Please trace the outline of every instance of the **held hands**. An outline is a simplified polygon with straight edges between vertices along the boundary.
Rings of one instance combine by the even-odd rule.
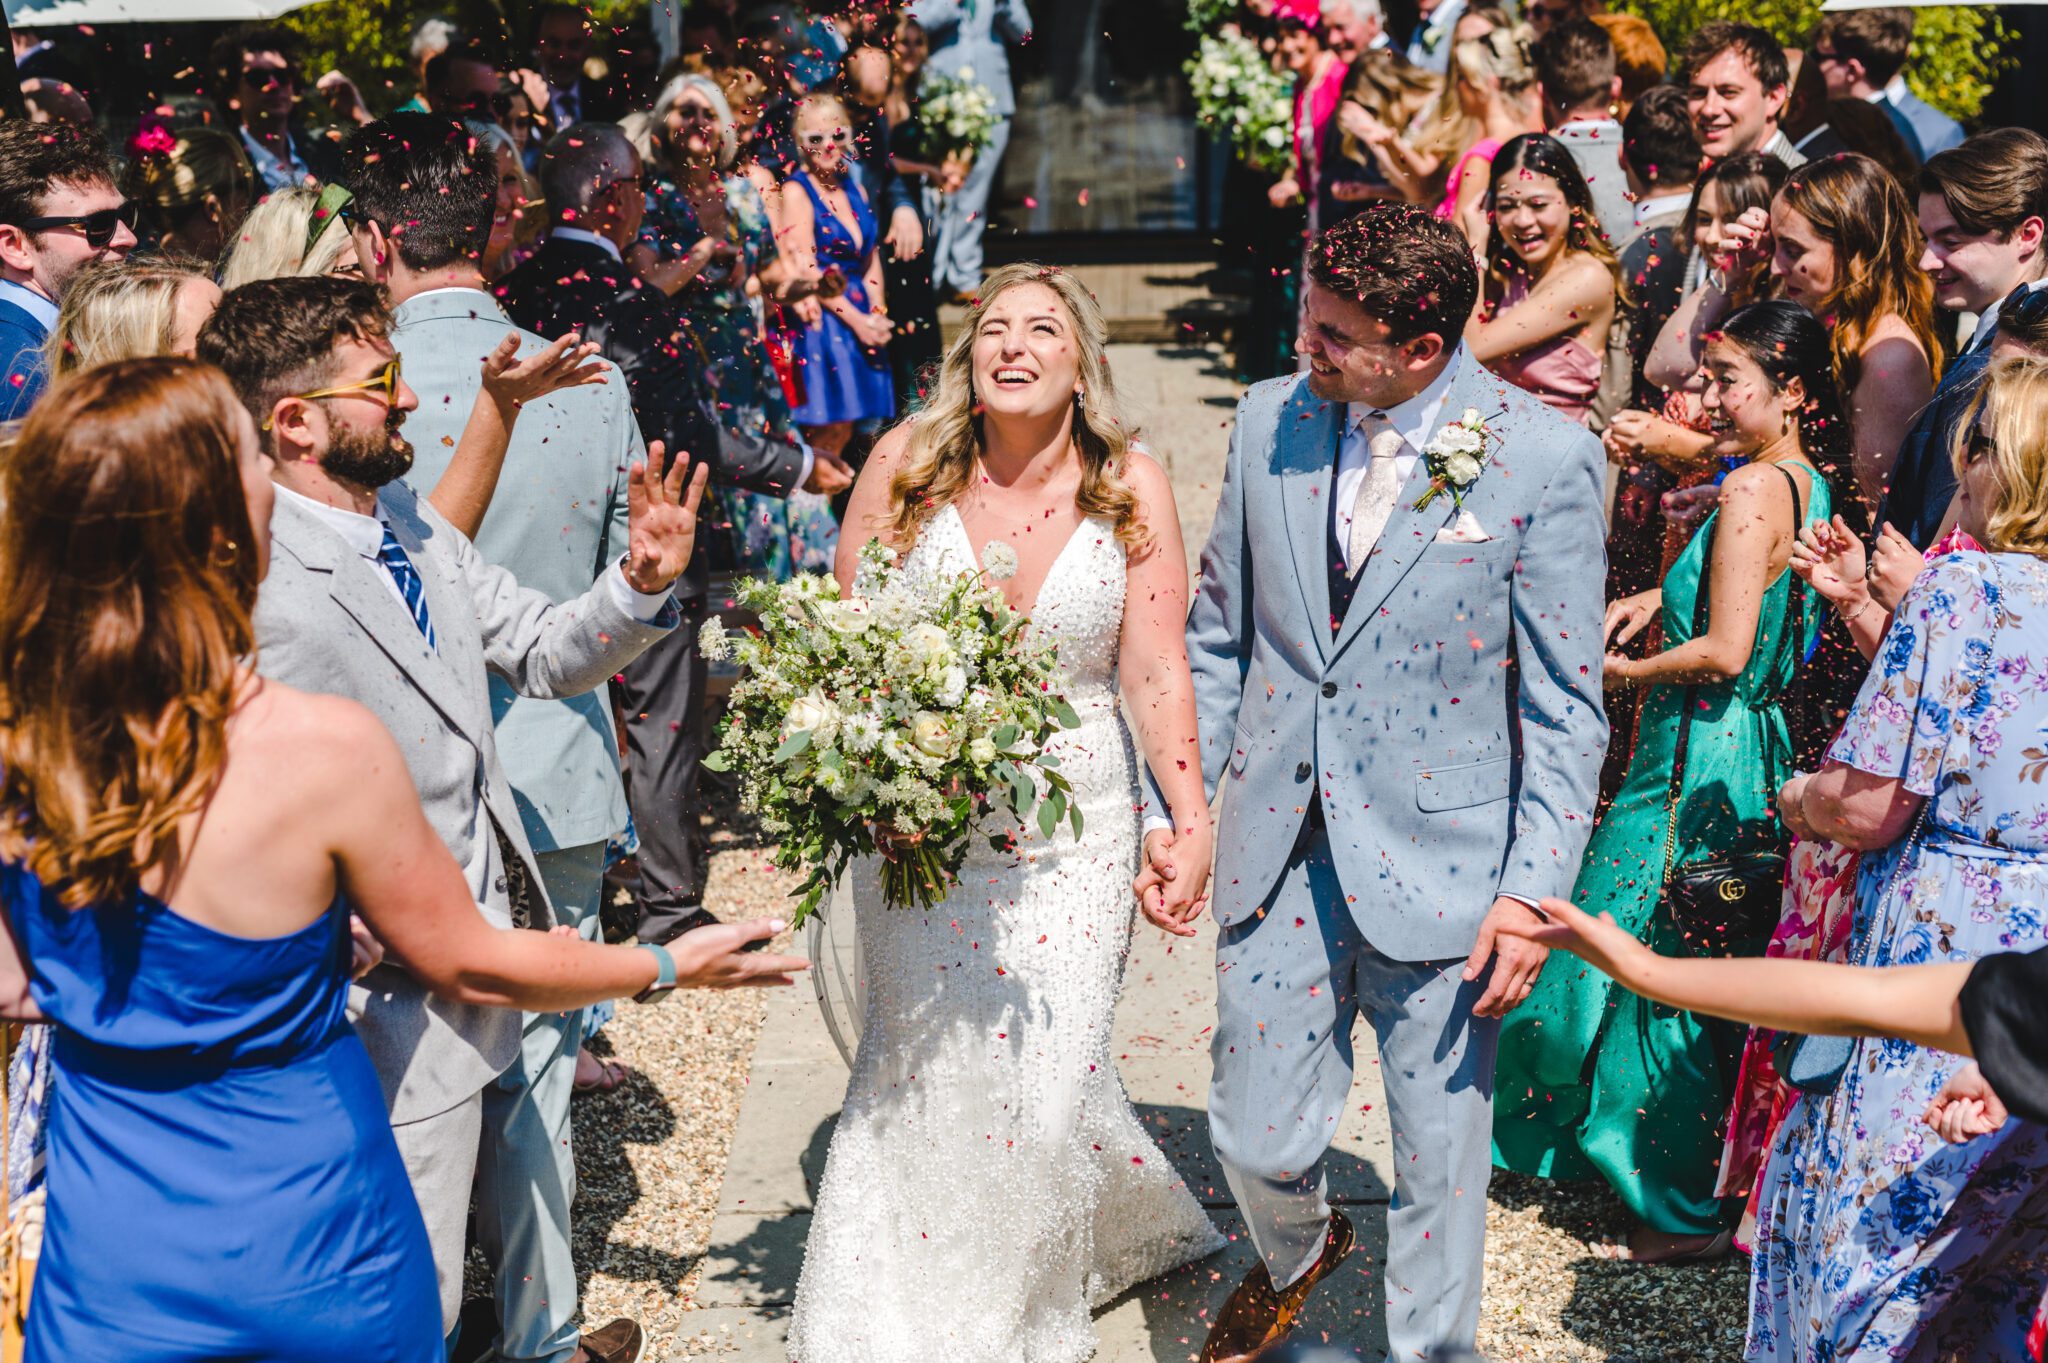
[[[1617,650],[1638,636],[1644,628],[1657,619],[1661,610],[1661,588],[1652,590],[1612,602],[1607,607],[1603,624],[1604,657],[1603,674],[1611,680],[1626,680],[1626,673],[1634,661]]]
[[[1146,920],[1175,936],[1194,937],[1194,923],[1207,899],[1207,889],[1213,852],[1213,828],[1206,817],[1186,829],[1157,829],[1147,835],[1144,842],[1144,866],[1132,884]]]
[[[718,990],[747,987],[792,985],[796,975],[811,968],[808,961],[800,957],[747,950],[753,944],[767,941],[787,928],[784,920],[760,919],[710,925],[687,931],[666,945],[676,964],[677,987]]]
[[[1804,525],[1791,551],[1791,570],[1845,615],[1859,609],[1869,598],[1865,548],[1839,514],[1829,522]]]
[[[697,463],[685,489],[683,480],[688,463],[682,457],[669,462],[664,477],[662,441],[649,444],[647,461],[631,465],[628,484],[629,546],[622,568],[628,584],[641,593],[655,595],[667,589],[687,566],[696,546],[699,505],[709,476],[709,465]]]
[[[1464,967],[1461,978],[1468,983],[1478,980],[1490,959],[1494,963],[1490,980],[1473,1009],[1474,1015],[1499,1019],[1521,1004],[1533,990],[1550,949],[1528,931],[1540,921],[1537,912],[1518,900],[1500,895],[1482,923],[1475,946]]]
[[[880,348],[888,344],[894,332],[893,322],[885,315],[871,312],[861,312],[855,308],[847,319],[850,328],[862,345],[872,348]]]
[[[1541,917],[1524,909],[1520,915],[1505,918],[1499,926],[1500,934],[1549,950],[1563,950],[1576,956],[1631,989],[1644,979],[1639,965],[1652,954],[1644,944],[1619,927],[1610,913],[1595,918],[1564,900],[1548,897],[1541,901]]]
[[[1270,187],[1268,191],[1269,202],[1275,208],[1285,208],[1301,197],[1301,188],[1298,182],[1290,176],[1280,180]]]
[[[599,348],[596,343],[584,341],[573,331],[522,360],[518,357],[519,336],[510,332],[482,362],[482,387],[497,406],[513,416],[519,408],[563,389],[602,383],[612,367],[608,362],[593,358]]]
[[[884,239],[896,260],[901,261],[913,260],[923,251],[924,241],[923,226],[916,211],[908,205],[899,205],[891,215],[889,229]]]
[[[2006,1105],[1984,1077],[1977,1063],[1973,1061],[1951,1077],[1924,1112],[1922,1120],[1950,1144],[1963,1144],[1975,1138],[1998,1132],[2010,1118]]]
[[[1926,564],[1924,557],[1891,523],[1886,522],[1878,533],[1873,547],[1869,572],[1870,596],[1887,612],[1892,612]]]
[[[360,979],[385,959],[385,947],[358,915],[351,914],[349,919],[352,955],[350,979]]]
[[[1691,526],[1702,520],[1718,506],[1720,487],[1712,483],[1704,483],[1666,493],[1662,497],[1662,513],[1667,523],[1683,528]]]
[[[803,490],[820,495],[832,496],[852,486],[855,475],[849,464],[837,456],[826,451],[814,449],[812,474],[803,485]]]

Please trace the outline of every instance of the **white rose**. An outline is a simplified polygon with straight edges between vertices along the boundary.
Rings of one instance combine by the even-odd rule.
[[[940,675],[937,683],[939,703],[947,709],[957,708],[964,698],[968,682],[965,670],[958,663],[947,665]]]
[[[835,631],[842,634],[858,634],[867,628],[872,618],[869,602],[864,598],[856,596],[837,602],[825,603],[823,610],[826,622]]]
[[[900,631],[908,627],[915,619],[915,605],[907,595],[900,590],[890,589],[873,602],[873,613],[876,624],[888,631]]]
[[[968,745],[968,755],[970,760],[978,766],[986,766],[994,762],[997,756],[997,751],[994,744],[990,739],[984,737],[972,740]]]
[[[921,665],[929,665],[935,662],[942,662],[952,651],[949,637],[941,627],[928,621],[922,621],[910,627],[903,635],[903,643],[913,660]]]
[[[1462,486],[1477,480],[1483,467],[1476,455],[1460,451],[1446,455],[1443,464],[1445,477],[1454,485]]]
[[[959,736],[950,718],[930,711],[920,711],[912,723],[911,740],[918,750],[933,758],[948,760],[956,754],[960,746]]]
[[[815,747],[829,742],[836,733],[840,715],[837,706],[814,689],[797,698],[785,717],[785,731],[792,734],[801,731],[811,732]]]
[[[1451,426],[1445,428],[1436,439],[1436,448],[1442,453],[1448,455],[1456,454],[1477,455],[1484,449],[1483,441],[1477,432],[1462,426]]]

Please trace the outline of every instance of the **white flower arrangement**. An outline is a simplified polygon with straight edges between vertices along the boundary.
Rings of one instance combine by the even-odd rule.
[[[1414,504],[1414,510],[1423,510],[1442,492],[1449,491],[1456,507],[1462,509],[1462,497],[1491,461],[1493,434],[1487,422],[1476,408],[1466,408],[1460,419],[1444,424],[1431,439],[1423,452],[1426,467],[1431,477],[1430,487]]]
[[[1200,123],[1230,140],[1239,157],[1258,168],[1278,175],[1286,172],[1291,160],[1292,83],[1289,78],[1276,70],[1254,40],[1234,30],[1201,34],[1196,54],[1185,66]]]
[[[743,801],[779,841],[772,860],[783,869],[808,871],[792,921],[804,922],[856,857],[877,853],[876,825],[923,834],[917,844],[883,863],[883,885],[890,905],[931,907],[956,880],[973,835],[981,833],[1000,851],[1012,847],[1029,824],[1047,839],[1065,822],[1079,838],[1084,821],[1047,742],[1060,727],[1078,727],[1080,718],[1064,696],[1055,647],[1028,634],[1028,618],[1010,607],[992,581],[1017,571],[1016,550],[996,541],[983,550],[984,570],[941,586],[911,581],[876,540],[860,553],[854,595],[842,601],[831,578],[803,576],[782,584],[748,579],[735,590],[740,602],[760,617],[760,631],[734,635],[712,618],[699,636],[708,661],[736,658],[742,664],[718,747],[704,766],[738,773]]]
[[[930,73],[923,76],[919,85],[921,115],[927,127],[941,136],[946,149],[964,159],[979,153],[991,144],[999,119],[992,90],[974,79],[972,67],[963,67],[956,77]]]

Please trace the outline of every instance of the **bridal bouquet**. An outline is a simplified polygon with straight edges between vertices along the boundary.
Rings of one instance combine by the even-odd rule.
[[[925,75],[919,85],[922,116],[932,133],[941,134],[946,151],[966,160],[990,145],[999,119],[992,90],[974,79],[972,67],[963,67],[956,78],[933,73]]]
[[[1228,138],[1239,157],[1255,167],[1277,175],[1285,172],[1291,159],[1292,79],[1275,71],[1255,41],[1239,32],[1203,33],[1196,53],[1185,65],[1200,122],[1217,134]]]
[[[832,578],[805,574],[782,584],[750,579],[737,587],[738,600],[760,617],[759,633],[728,634],[715,616],[703,627],[702,646],[707,659],[737,658],[745,670],[733,690],[719,748],[704,763],[711,770],[739,772],[743,801],[780,841],[773,862],[786,870],[809,869],[792,922],[802,924],[855,857],[876,853],[875,824],[923,836],[882,865],[885,894],[890,906],[933,907],[953,885],[981,817],[999,805],[1049,838],[1063,821],[1080,837],[1083,817],[1046,743],[1058,729],[1081,723],[1062,693],[1055,647],[1027,637],[1027,617],[1011,609],[992,581],[1016,572],[1015,550],[997,541],[983,551],[984,574],[963,574],[949,585],[912,582],[873,539],[862,549],[854,593],[843,601]],[[1001,852],[1011,841],[999,832],[988,839]]]

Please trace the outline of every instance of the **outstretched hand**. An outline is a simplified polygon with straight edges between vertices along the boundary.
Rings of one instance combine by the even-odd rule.
[[[1538,922],[1538,913],[1519,900],[1499,895],[1483,921],[1476,942],[1461,975],[1467,984],[1480,978],[1491,960],[1493,970],[1486,988],[1472,1008],[1476,1016],[1500,1018],[1522,1003],[1534,988],[1550,950],[1527,931],[1517,932],[1516,927],[1527,929]]]
[[[1641,977],[1634,964],[1648,951],[1644,944],[1621,928],[1611,915],[1604,913],[1596,918],[1561,898],[1545,898],[1540,901],[1541,915],[1526,912],[1504,918],[1499,926],[1500,933],[1541,947],[1569,952],[1626,986]]]
[[[800,957],[747,950],[753,944],[770,940],[786,928],[784,920],[757,920],[709,925],[688,931],[666,945],[675,962],[677,987],[709,989],[793,985],[795,976],[811,968],[808,961]]]
[[[685,489],[683,481],[687,463],[682,457],[669,462],[663,475],[664,445],[659,441],[649,443],[646,462],[632,464],[628,480],[629,546],[622,567],[628,584],[643,594],[654,595],[666,590],[685,569],[695,550],[698,526],[698,510],[709,476],[708,464],[697,463]]]
[[[521,360],[518,355],[520,341],[517,333],[509,333],[483,361],[482,380],[484,389],[501,408],[513,410],[563,389],[602,383],[612,367],[607,361],[593,359],[599,347],[571,332]]]
[[[1995,1133],[2005,1125],[2011,1115],[1974,1060],[1951,1077],[1923,1113],[1923,1121],[1950,1144],[1962,1144],[1978,1137]]]

